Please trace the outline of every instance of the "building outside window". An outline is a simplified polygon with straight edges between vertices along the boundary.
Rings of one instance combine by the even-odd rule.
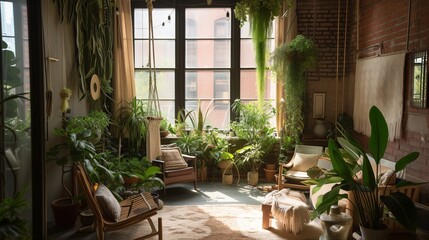
[[[172,124],[178,110],[183,108],[196,111],[200,104],[203,114],[207,113],[206,124],[216,128],[228,130],[232,115],[231,106],[235,99],[241,99],[245,101],[257,101],[256,84],[256,76],[253,47],[248,24],[240,29],[238,21],[234,18],[233,13],[234,1],[219,1],[215,7],[196,3],[192,1],[176,1],[176,5],[154,2],[153,18],[157,74],[157,85],[161,108],[163,114]],[[136,93],[137,98],[148,101],[148,12],[144,2],[140,1],[133,1],[133,9]],[[267,70],[266,100],[274,103],[275,95],[275,84],[272,80],[271,73]],[[274,33],[269,40],[270,51],[274,50]]]

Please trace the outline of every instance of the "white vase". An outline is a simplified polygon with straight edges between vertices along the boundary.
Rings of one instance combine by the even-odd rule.
[[[247,173],[247,178],[248,184],[254,186],[258,184],[258,172],[251,172],[251,171]]]
[[[359,225],[361,233],[362,240],[387,240],[389,235],[389,230],[387,227],[383,229],[375,229],[363,227],[362,225]]]
[[[326,125],[324,121],[320,119],[315,119],[316,123],[313,130],[314,135],[319,138],[325,138],[327,133],[327,130]]]

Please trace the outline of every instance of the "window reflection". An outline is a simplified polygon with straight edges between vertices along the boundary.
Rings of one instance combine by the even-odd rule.
[[[427,69],[428,65],[427,56],[428,55],[427,51],[422,51],[413,53],[412,62],[412,75],[413,79],[412,86],[412,106],[418,108],[428,108],[427,101],[428,101],[427,96],[428,89],[427,88],[427,76],[428,74]]]

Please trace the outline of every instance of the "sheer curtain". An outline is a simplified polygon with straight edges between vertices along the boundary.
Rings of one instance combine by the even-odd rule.
[[[276,28],[275,41],[276,47],[281,45],[285,43],[289,43],[297,34],[296,6],[296,0],[289,1],[285,0],[283,2],[282,16],[281,16],[276,19]],[[276,95],[276,102],[277,116],[276,114],[277,132],[279,133],[284,124],[284,118],[285,118],[282,100],[287,93],[284,93],[284,87],[283,85],[284,79],[277,78]],[[291,2],[290,7],[288,2]]]
[[[127,102],[132,100],[135,96],[134,66],[133,57],[133,46],[131,10],[131,0],[120,0],[116,1],[117,13],[116,11],[115,26],[114,66],[113,93],[113,98],[114,102],[113,107],[113,115],[115,116],[118,109]]]

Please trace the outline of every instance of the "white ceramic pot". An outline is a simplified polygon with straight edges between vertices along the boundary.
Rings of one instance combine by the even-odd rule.
[[[319,119],[316,119],[316,125],[314,127],[313,132],[316,137],[321,138],[325,138],[327,133],[327,130],[326,125],[324,121]]]
[[[361,225],[359,225],[361,233],[362,240],[387,240],[389,235],[389,230],[387,227],[383,229],[373,229],[364,227]]]

